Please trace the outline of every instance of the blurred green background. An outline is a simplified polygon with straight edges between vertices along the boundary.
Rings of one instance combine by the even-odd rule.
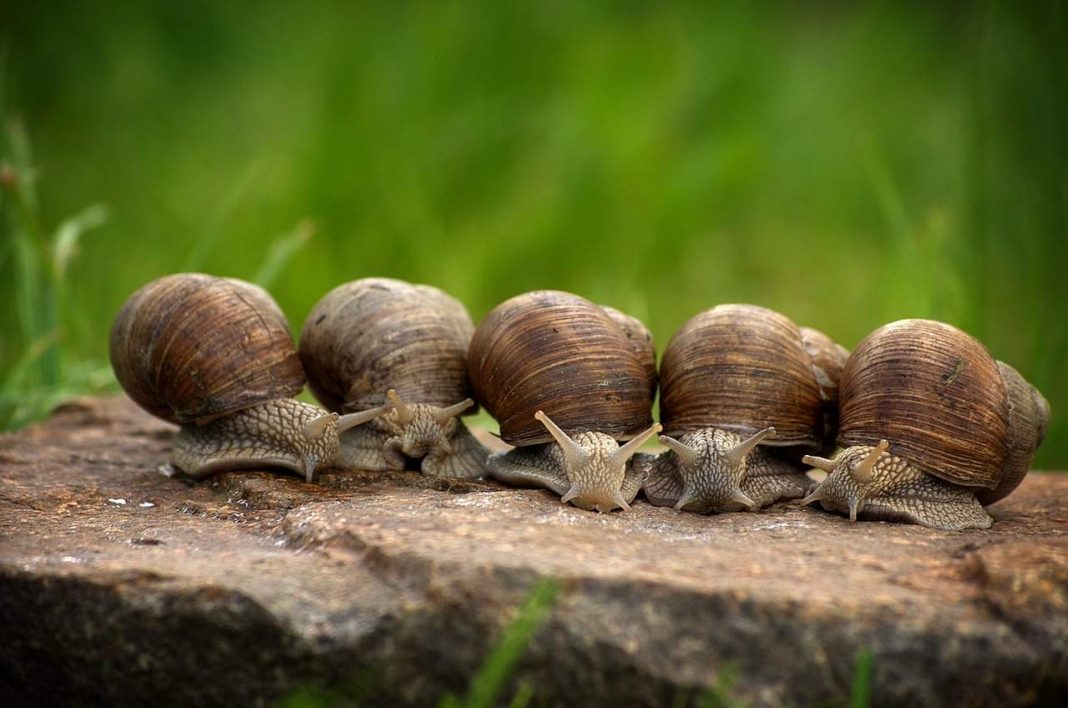
[[[465,301],[476,321],[499,301],[529,288],[560,287],[628,311],[649,323],[661,346],[688,317],[719,302],[754,302],[775,308],[851,347],[872,328],[895,318],[921,316],[946,320],[970,331],[1042,389],[1054,408],[1053,426],[1036,466],[1068,467],[1068,140],[1068,12],[1062,3],[855,4],[478,2],[4,3],[0,11],[0,107],[4,113],[0,259],[0,423],[22,425],[68,394],[114,388],[105,357],[110,319],[133,289],[166,272],[198,270],[267,282],[297,330],[316,299],[338,283],[370,274],[437,284]]]

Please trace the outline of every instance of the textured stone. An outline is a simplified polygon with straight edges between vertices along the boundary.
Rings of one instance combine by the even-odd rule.
[[[461,692],[539,577],[554,576],[562,587],[549,618],[532,640],[505,696],[526,680],[544,704],[663,704],[700,698],[727,675],[734,680],[719,693],[760,704],[803,705],[847,700],[859,651],[873,654],[873,694],[878,705],[1011,705],[1064,701],[1068,679],[1068,476],[1033,473],[1012,496],[991,508],[992,529],[953,533],[880,522],[857,523],[811,508],[781,503],[761,512],[700,516],[637,502],[629,513],[598,514],[564,506],[549,492],[509,490],[491,483],[437,479],[414,473],[383,474],[326,472],[310,485],[289,474],[226,473],[202,482],[162,475],[172,429],[119,398],[81,401],[62,407],[48,423],[0,437],[0,689],[5,704],[265,704],[307,685],[361,694],[361,705],[433,703],[448,691]]]

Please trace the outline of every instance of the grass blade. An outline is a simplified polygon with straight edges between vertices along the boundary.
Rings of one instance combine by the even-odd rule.
[[[271,245],[264,260],[253,279],[254,282],[265,288],[269,288],[297,253],[306,245],[316,232],[316,224],[309,219],[304,219],[295,226],[290,232],[280,235]]]
[[[41,340],[56,327],[49,310],[48,299],[42,276],[42,257],[45,252],[36,221],[36,215],[31,205],[31,180],[26,176],[29,168],[21,163],[5,164],[0,167],[0,186],[13,207],[8,224],[12,233],[12,244],[15,266],[14,286],[20,339],[27,347]],[[58,364],[52,354],[45,352],[34,357],[41,384],[53,384],[59,380]],[[17,147],[17,121],[8,121],[8,138],[16,155],[25,153],[27,149]]]
[[[743,701],[733,698],[732,693],[738,674],[736,667],[728,663],[719,670],[715,684],[700,698],[697,704],[701,708],[744,708],[747,704]]]
[[[62,282],[69,265],[77,254],[80,238],[85,232],[102,226],[108,220],[108,210],[106,206],[98,203],[92,205],[63,221],[56,230],[52,244],[52,266],[53,278],[57,283]]]
[[[0,395],[8,395],[24,384],[29,372],[41,356],[60,339],[60,331],[54,331],[29,345],[23,352],[19,359],[0,383]]]
[[[858,654],[851,688],[850,703],[850,708],[867,708],[871,702],[871,696],[873,669],[873,655],[870,649],[862,649]]]
[[[499,695],[526,650],[531,639],[547,618],[559,589],[554,579],[544,579],[537,584],[511,624],[505,629],[498,643],[470,684],[466,698],[459,699],[451,695],[445,697],[440,704],[444,708],[459,706],[466,708],[488,708],[497,704]],[[530,700],[529,691],[520,687],[513,702],[523,705]]]
[[[249,165],[240,178],[236,180],[235,185],[219,203],[213,213],[207,220],[178,270],[184,272],[198,272],[202,270],[206,261],[223,237],[223,227],[226,221],[249,192],[261,173],[261,162],[257,161]]]

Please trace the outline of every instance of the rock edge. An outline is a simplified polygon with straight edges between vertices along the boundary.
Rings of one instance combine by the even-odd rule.
[[[60,409],[49,422],[0,438],[0,686],[6,704],[269,704],[307,685],[342,691],[364,705],[433,704],[449,691],[461,693],[538,578],[555,577],[561,588],[549,618],[532,640],[504,698],[525,680],[535,687],[536,702],[565,705],[694,703],[710,690],[758,705],[806,705],[847,700],[858,652],[872,652],[874,702],[887,705],[1019,705],[1064,702],[1068,685],[1068,475],[1032,473],[1015,494],[990,509],[996,523],[990,530],[947,533],[914,526],[849,521],[818,510],[783,503],[761,512],[699,517],[638,502],[630,512],[601,515],[563,506],[547,492],[505,489],[493,483],[434,479],[417,474],[325,473],[313,484],[274,473],[223,474],[204,482],[162,475],[172,428],[142,413],[125,398],[79,400]]]

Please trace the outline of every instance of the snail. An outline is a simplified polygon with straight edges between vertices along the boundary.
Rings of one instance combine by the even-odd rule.
[[[337,286],[316,304],[303,325],[299,351],[312,393],[330,410],[342,412],[356,411],[379,405],[387,398],[389,412],[343,434],[338,467],[378,471],[414,468],[431,475],[473,478],[484,475],[487,452],[458,418],[473,409],[466,369],[467,350],[475,326],[461,303],[437,288],[384,278],[367,278]]]
[[[332,464],[339,450],[338,434],[387,412],[387,405],[343,416],[292,399],[304,387],[304,375],[284,315],[268,293],[257,286],[239,280],[199,274],[175,274],[152,281],[131,295],[115,318],[110,338],[110,359],[117,378],[128,395],[147,412],[181,426],[172,449],[172,464],[194,478],[203,478],[217,471],[277,466],[299,472],[310,482],[316,470]]]
[[[811,483],[803,471],[783,458],[756,446],[776,446],[818,453],[832,437],[838,377],[848,352],[819,331],[800,327],[781,314],[762,307],[732,304],[718,306],[690,318],[668,343],[661,365],[661,421],[666,431],[659,441],[670,449],[659,456],[642,456],[635,464],[644,475],[643,493],[651,503],[699,513],[760,508],[779,500],[802,497]]]
[[[804,462],[829,474],[802,503],[820,502],[825,509],[845,512],[854,523],[858,517],[911,522],[945,530],[989,527],[993,521],[983,508],[1007,496],[1023,479],[1048,427],[1050,408],[1043,396],[1008,364],[994,360],[979,341],[951,325],[928,320],[913,319],[895,322],[877,329],[861,342],[846,363],[841,382],[839,445],[844,448],[833,460],[806,455]]]
[[[475,331],[468,358],[469,375],[478,401],[499,421],[501,437],[516,448],[490,456],[487,465],[492,477],[508,484],[545,487],[561,495],[561,500],[584,509],[607,512],[617,508],[628,509],[641,487],[641,477],[628,463],[641,445],[661,429],[650,417],[656,383],[655,352],[650,333],[638,320],[566,292],[545,290],[512,297],[492,310]]]

